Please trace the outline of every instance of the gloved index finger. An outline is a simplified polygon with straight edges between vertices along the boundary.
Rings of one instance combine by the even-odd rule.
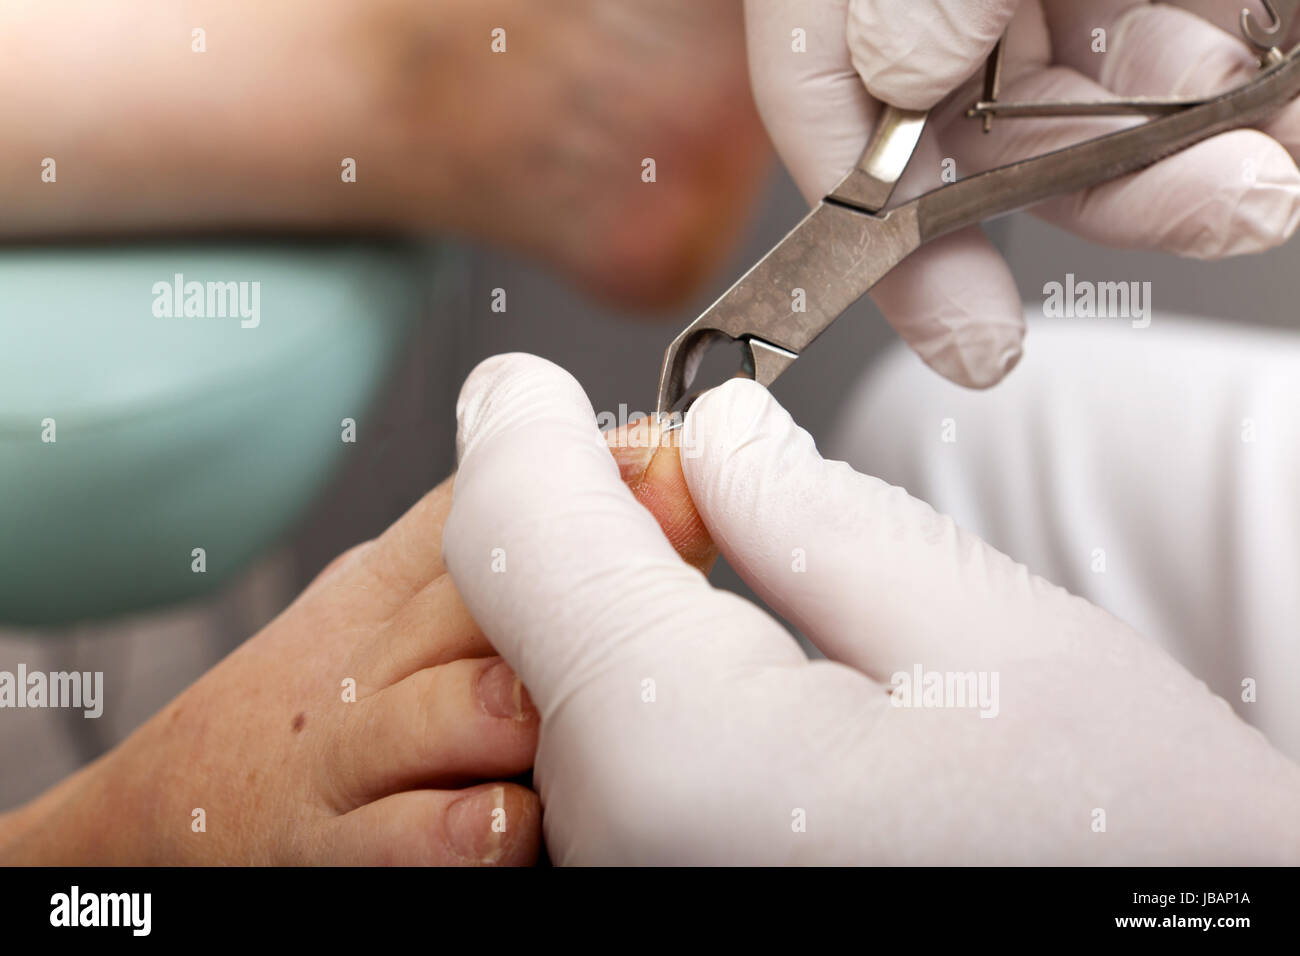
[[[909,0],[905,4],[892,0],[850,0],[847,37],[853,65],[870,93],[878,99],[906,109],[930,109],[980,68],[1007,27],[1022,0]]]
[[[848,0],[821,0],[813,4],[800,0],[746,0],[745,17],[751,81],[758,110],[773,143],[806,200],[812,204],[823,198],[856,163],[867,143],[881,106],[869,96],[853,67],[846,37]]]
[[[917,665],[955,671],[999,671],[1010,658],[1040,653],[1080,615],[1105,614],[1038,578],[905,491],[854,471],[847,463],[823,460],[808,433],[796,425],[765,389],[749,380],[735,379],[703,395],[687,413],[684,441],[697,445],[699,455],[683,459],[685,476],[700,514],[727,561],[765,601],[797,627],[831,659],[847,663],[882,683]],[[1090,627],[1109,623],[1088,620]]]

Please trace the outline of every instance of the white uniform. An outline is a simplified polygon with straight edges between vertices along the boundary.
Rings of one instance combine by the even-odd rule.
[[[1138,329],[1125,319],[1031,319],[1024,360],[1001,385],[980,393],[944,382],[900,346],[860,378],[824,452],[907,489],[1037,573],[1104,607],[1159,643],[1293,758],[1300,757],[1300,335],[1157,315],[1149,328]]]

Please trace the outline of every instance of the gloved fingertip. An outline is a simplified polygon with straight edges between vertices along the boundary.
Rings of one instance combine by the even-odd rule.
[[[704,394],[690,406],[682,426],[681,455],[684,461],[700,457],[706,446],[735,447],[753,439],[783,418],[788,421],[790,416],[774,399],[767,388],[750,379],[734,378]]]
[[[474,446],[499,433],[561,408],[592,421],[594,434],[594,413],[582,387],[568,372],[548,360],[526,353],[509,353],[490,357],[477,365],[464,382],[457,401],[457,461],[461,464]]]
[[[1003,380],[1019,363],[1024,354],[1021,346],[1018,342],[1016,345],[1004,351],[999,360],[998,367],[999,371],[995,379],[989,383],[990,386]],[[978,385],[975,387],[987,387]]]
[[[870,295],[888,322],[928,366],[953,383],[968,388],[985,389],[1002,380],[1019,361],[1026,329],[1023,304],[1018,286],[1003,257],[978,227],[970,227],[933,241],[902,262],[872,289]]]
[[[911,111],[929,109],[980,68],[1020,6],[1020,0],[984,0],[978,4],[963,0],[931,0],[925,3],[903,4],[878,0],[852,0],[848,13],[847,36],[854,67],[873,97]]]
[[[1159,249],[1190,258],[1215,259],[1267,251],[1285,242],[1300,227],[1300,171],[1284,146],[1259,130],[1239,129],[1207,139],[1141,172],[1095,188],[1082,205],[1048,207],[1047,217],[1093,240],[1114,245]]]
[[[963,380],[957,383],[969,388],[979,390],[988,389],[1000,383],[1019,363],[1023,355],[1021,342],[1017,341],[993,353],[991,360],[973,363],[963,369]]]
[[[1290,181],[1257,182],[1244,194],[1233,213],[1236,228],[1228,230],[1228,237],[1213,237],[1206,235],[1207,243],[1198,252],[1203,258],[1217,258],[1227,256],[1259,253],[1275,248],[1290,239],[1300,224],[1300,176]]]
[[[1219,188],[1188,207],[1188,216],[1183,224],[1189,244],[1182,254],[1209,259],[1267,251],[1285,242],[1300,224],[1300,172],[1286,148],[1264,133],[1254,130],[1237,130],[1205,142],[1194,148],[1206,171],[1216,168],[1224,173],[1218,179]],[[1173,220],[1171,232],[1179,232],[1179,220]]]
[[[927,341],[911,343],[920,356],[934,371],[955,384],[972,389],[987,389],[1001,382],[1018,364],[1023,354],[1023,326],[998,327],[994,332],[987,326],[972,322],[963,328],[949,330],[944,334]]]

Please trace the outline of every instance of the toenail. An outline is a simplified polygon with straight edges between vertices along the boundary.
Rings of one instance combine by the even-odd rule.
[[[507,813],[505,787],[495,786],[475,791],[455,801],[447,810],[446,826],[451,847],[458,856],[467,861],[492,864],[501,858],[512,839],[512,821]]]
[[[480,674],[478,681],[478,693],[485,711],[493,717],[522,719],[531,707],[526,691],[520,681],[505,661],[498,661]]]

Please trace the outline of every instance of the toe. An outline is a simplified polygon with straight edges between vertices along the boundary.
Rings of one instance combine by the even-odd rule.
[[[465,607],[449,575],[443,574],[423,588],[395,613],[379,630],[373,640],[356,649],[355,668],[361,683],[368,688],[386,688],[421,670],[438,666],[463,658],[485,658],[495,653]]]
[[[681,455],[691,453],[680,448],[682,432],[677,429],[666,442],[658,426],[645,418],[605,433],[605,440],[620,470],[621,476],[638,501],[652,513],[666,536],[681,557],[707,575],[718,553],[691,499],[682,470]]]
[[[541,840],[540,828],[541,812],[537,794],[522,786],[506,783],[492,783],[461,791],[420,790],[397,793],[360,807],[333,820],[324,830],[325,853],[333,863],[358,865],[531,865],[537,861]]]
[[[511,777],[532,767],[540,719],[526,692],[510,668],[499,657],[459,660],[419,671],[383,690],[348,705],[341,729],[330,738],[330,749],[324,763],[324,792],[331,795],[338,809],[347,810],[386,795],[418,787],[459,786],[472,781]]]
[[[451,504],[454,479],[453,475],[427,493],[377,539],[368,559],[381,575],[409,597],[445,571],[441,554],[441,531]]]

